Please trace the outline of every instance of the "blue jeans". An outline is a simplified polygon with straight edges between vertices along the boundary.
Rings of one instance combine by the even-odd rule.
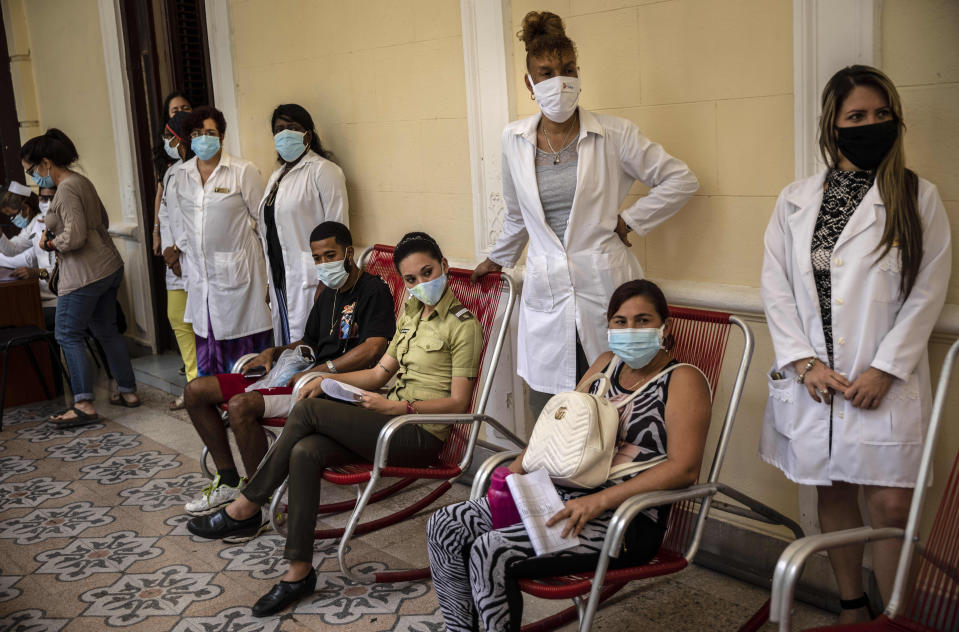
[[[93,387],[93,372],[84,343],[85,332],[88,327],[103,348],[110,368],[117,381],[119,392],[136,392],[135,378],[127,348],[117,328],[116,295],[123,275],[123,267],[113,274],[59,297],[56,310],[55,338],[62,348],[69,374],[75,401],[90,401],[94,400]]]

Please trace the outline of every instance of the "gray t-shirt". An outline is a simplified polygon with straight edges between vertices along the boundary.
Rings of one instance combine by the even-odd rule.
[[[537,148],[535,161],[538,190],[546,221],[561,242],[565,244],[564,237],[568,223],[577,183],[577,171],[578,159],[577,138],[575,138],[556,154]]]

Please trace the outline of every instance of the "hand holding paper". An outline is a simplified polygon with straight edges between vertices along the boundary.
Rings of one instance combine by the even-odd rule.
[[[539,555],[557,552],[578,546],[580,542],[577,536],[563,537],[563,523],[547,527],[547,521],[563,509],[564,505],[546,471],[542,469],[525,475],[511,474],[506,480],[520,516],[529,536],[535,552]]]

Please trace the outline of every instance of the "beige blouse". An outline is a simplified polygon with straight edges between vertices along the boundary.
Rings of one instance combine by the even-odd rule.
[[[54,236],[53,243],[60,257],[59,296],[64,295],[108,276],[123,266],[123,262],[108,232],[109,220],[103,204],[90,180],[78,173],[72,173],[60,183],[45,219],[48,231]]]

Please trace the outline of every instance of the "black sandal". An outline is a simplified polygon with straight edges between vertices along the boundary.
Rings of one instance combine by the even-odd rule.
[[[64,429],[86,425],[93,423],[99,419],[99,415],[95,414],[91,415],[81,410],[74,406],[67,410],[57,415],[50,416],[47,421],[57,427]],[[57,418],[71,411],[76,415],[74,418],[62,419]]]
[[[876,614],[874,612],[870,601],[867,595],[864,593],[860,597],[848,600],[840,599],[840,607],[844,610],[857,610],[865,607],[871,620],[876,618]]]
[[[128,408],[134,408],[138,407],[142,405],[142,400],[137,396],[136,402],[130,402],[125,399],[121,394],[117,394],[109,398],[109,404],[116,406],[120,406]]]

